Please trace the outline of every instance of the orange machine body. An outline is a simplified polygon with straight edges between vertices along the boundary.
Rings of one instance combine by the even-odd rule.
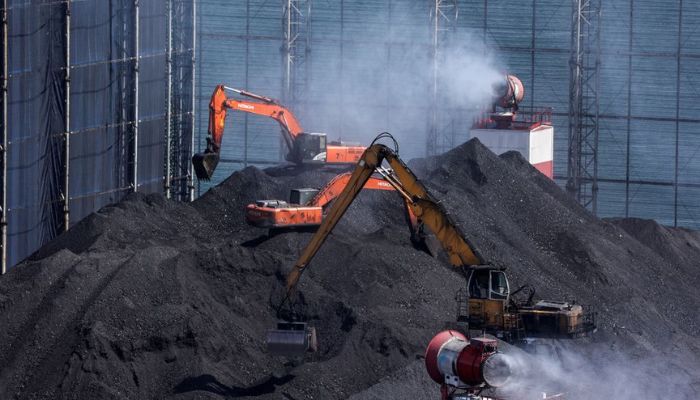
[[[293,204],[279,200],[260,200],[246,206],[245,219],[248,224],[262,228],[289,228],[317,226],[321,224],[323,217],[323,208],[340,194],[349,181],[350,173],[344,173],[335,177],[307,203],[303,205]],[[365,184],[362,189],[395,191],[395,189],[383,178],[372,176]],[[411,214],[411,220],[415,221],[416,217]]]
[[[247,206],[245,216],[247,224],[262,228],[283,228],[317,226],[321,224],[323,215],[323,211],[322,207],[316,206],[305,206],[290,204],[284,201],[272,200],[262,200]]]
[[[364,152],[365,148],[360,146],[339,146],[330,144],[326,146],[326,163],[331,164],[353,164],[357,163]]]

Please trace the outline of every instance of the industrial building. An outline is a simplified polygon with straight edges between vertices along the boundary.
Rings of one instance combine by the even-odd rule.
[[[189,158],[206,144],[209,95],[217,83],[275,97],[296,112],[307,131],[328,133],[329,139],[365,143],[381,131],[390,131],[401,141],[403,158],[439,154],[465,141],[478,109],[458,96],[470,97],[469,80],[454,93],[448,58],[461,51],[521,77],[526,89],[524,105],[530,109],[551,108],[554,131],[554,179],[600,217],[642,217],[673,226],[700,228],[700,121],[696,111],[700,87],[699,6],[687,1],[658,2],[645,0],[603,1],[390,0],[386,1],[257,0],[223,1],[144,0],[74,1],[5,0],[3,7],[3,148],[2,221],[6,266],[12,266],[86,215],[133,192],[164,193],[176,200],[189,201],[237,170],[249,165],[264,167],[280,162],[284,148],[275,121],[241,113],[230,115],[219,170],[211,183],[194,180]]]

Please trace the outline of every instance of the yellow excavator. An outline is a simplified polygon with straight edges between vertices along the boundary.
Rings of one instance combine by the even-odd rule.
[[[319,249],[373,173],[379,173],[406,199],[412,211],[432,232],[448,255],[450,264],[464,272],[467,279],[463,297],[458,296],[458,320],[467,324],[466,331],[477,330],[495,335],[509,342],[514,342],[527,337],[577,337],[595,330],[594,313],[585,313],[580,305],[557,301],[543,301],[533,304],[532,296],[524,303],[513,301],[504,268],[487,264],[441,205],[398,156],[398,145],[392,136],[386,132],[379,135],[363,153],[348,182],[288,275],[286,282],[286,293],[278,308],[278,318],[285,302],[291,302],[300,278]],[[268,331],[267,340],[269,352],[276,355],[299,356],[316,349],[316,337],[314,329],[305,323],[286,320],[279,323],[277,329]],[[377,142],[386,137],[394,142],[394,149]],[[391,169],[382,166],[384,160]]]

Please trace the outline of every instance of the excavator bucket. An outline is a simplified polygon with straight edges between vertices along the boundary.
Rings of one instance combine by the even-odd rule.
[[[192,161],[193,165],[196,175],[199,180],[210,180],[218,164],[220,158],[219,153],[215,152],[204,152],[200,153],[197,153],[193,156]]]
[[[274,355],[290,358],[303,358],[307,352],[313,352],[317,351],[317,342],[315,329],[302,322],[288,322],[278,322],[277,329],[269,330],[267,334],[267,344],[268,352]]]

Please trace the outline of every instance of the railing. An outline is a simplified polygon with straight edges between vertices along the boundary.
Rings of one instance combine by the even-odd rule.
[[[493,128],[497,123],[500,127],[504,120],[508,120],[508,127],[516,129],[523,129],[529,127],[533,127],[541,125],[550,125],[553,111],[551,107],[526,107],[524,106],[519,108],[517,112],[513,113],[501,113],[484,110],[475,117],[473,123],[473,128],[482,129]]]

